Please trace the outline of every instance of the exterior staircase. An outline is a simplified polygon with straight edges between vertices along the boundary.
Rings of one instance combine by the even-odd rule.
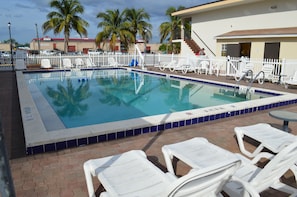
[[[200,50],[200,48],[196,42],[192,39],[185,39],[185,41],[187,44],[191,49],[194,53],[194,54],[198,54]]]

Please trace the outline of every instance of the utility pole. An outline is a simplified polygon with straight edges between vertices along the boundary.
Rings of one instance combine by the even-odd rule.
[[[40,41],[38,31],[37,23],[35,23],[36,31],[37,38],[38,46],[38,50],[40,54]]]
[[[11,65],[14,71],[13,60],[13,47],[12,43],[11,30],[11,24],[12,23],[8,22],[9,35],[10,41],[10,51]]]

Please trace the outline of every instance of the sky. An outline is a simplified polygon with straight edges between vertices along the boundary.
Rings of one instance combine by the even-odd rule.
[[[47,19],[46,17],[48,13],[55,10],[48,5],[51,0],[9,0],[11,1],[0,0],[1,4],[0,11],[0,41],[9,40],[9,33],[8,22],[11,22],[11,37],[21,44],[31,43],[32,39],[37,38],[37,31],[39,38],[46,36],[54,38],[64,38],[63,33],[55,35],[50,31],[44,35],[42,29],[42,25]],[[160,39],[158,30],[161,23],[169,20],[165,14],[167,9],[171,6],[176,7],[183,6],[187,8],[211,2],[211,0],[136,0],[80,0],[80,2],[83,6],[85,10],[81,17],[89,23],[89,27],[87,28],[88,34],[88,38],[94,38],[100,30],[97,26],[101,19],[95,18],[99,12],[104,12],[109,9],[113,10],[118,9],[122,11],[127,8],[132,8],[139,9],[144,8],[146,12],[150,15],[150,21],[147,21],[153,26],[152,33],[153,35],[151,43],[157,43]],[[74,30],[71,34],[71,38],[78,38],[80,37]]]

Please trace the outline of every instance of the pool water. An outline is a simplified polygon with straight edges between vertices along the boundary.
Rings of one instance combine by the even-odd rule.
[[[66,129],[83,126],[131,119],[161,114],[166,114],[179,111],[183,111],[244,101],[247,100],[246,96],[235,96],[233,88],[196,82],[169,78],[137,72],[128,71],[121,69],[115,69],[111,70],[78,70],[57,72],[39,73],[25,73],[25,77],[28,83],[29,90],[40,113],[55,113]],[[260,99],[272,95],[265,95],[257,93],[249,94],[248,99]],[[47,104],[51,109],[44,109]]]

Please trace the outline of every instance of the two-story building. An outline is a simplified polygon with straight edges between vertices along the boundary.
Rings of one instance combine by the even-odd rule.
[[[200,49],[204,48],[206,55],[213,57],[229,56],[236,57],[246,56],[252,58],[297,59],[297,24],[296,20],[297,16],[297,0],[292,0],[223,0],[196,6],[172,13],[173,16],[180,16],[183,21],[191,21],[191,28],[190,37],[186,37],[186,33],[182,27],[181,38],[174,41],[181,42],[181,54],[194,54],[193,50],[189,47],[189,41],[196,43]]]

